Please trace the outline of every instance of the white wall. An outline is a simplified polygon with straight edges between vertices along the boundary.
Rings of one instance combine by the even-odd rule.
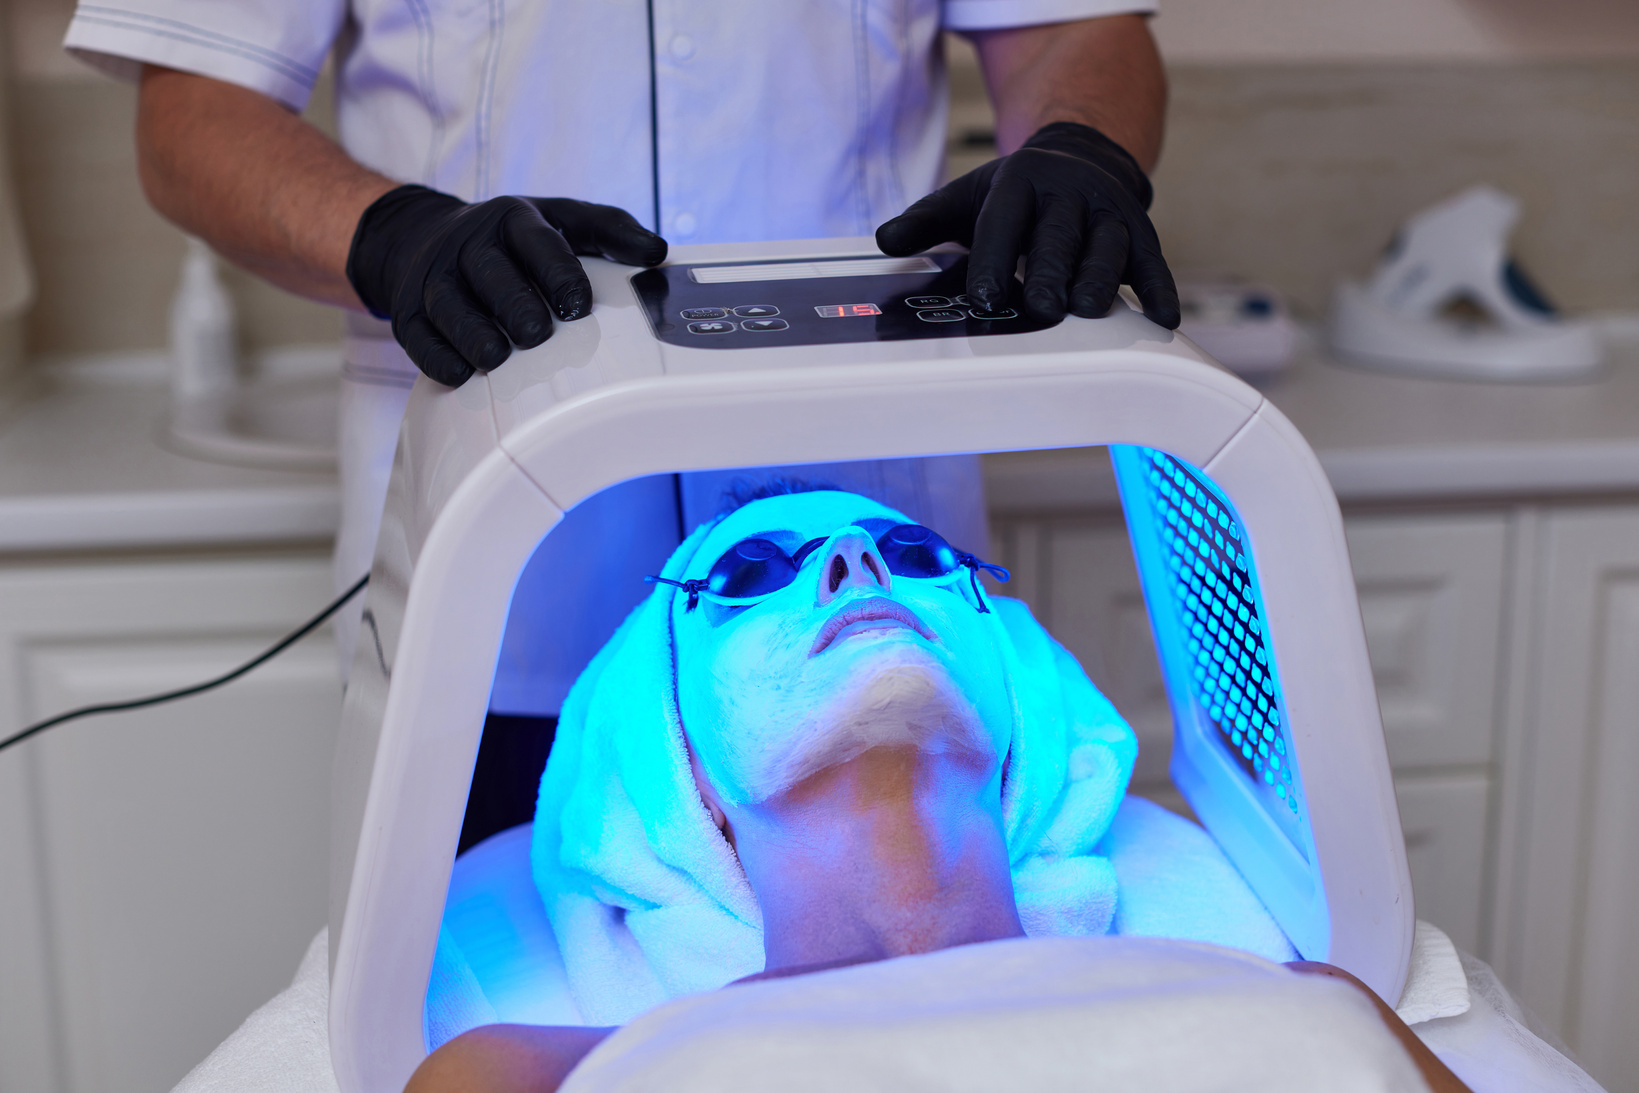
[[[50,79],[95,79],[92,69],[64,53],[61,44],[74,8],[74,0],[6,0],[5,6],[15,78],[23,80]]]
[[[1161,10],[1154,27],[1164,55],[1170,63],[1298,62],[1368,60],[1414,60],[1495,61],[1585,58],[1639,57],[1639,3],[1634,0],[1159,0]]]

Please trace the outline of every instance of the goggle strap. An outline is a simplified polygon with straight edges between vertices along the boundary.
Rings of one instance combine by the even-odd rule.
[[[958,562],[969,569],[970,581],[980,613],[991,613],[977,578],[978,573],[981,569],[989,572],[999,581],[1004,583],[1010,580],[1010,572],[1004,567],[983,561],[972,554],[964,552],[957,552]]]
[[[679,581],[659,576],[649,575],[644,577],[645,582],[653,584],[657,583],[669,585],[684,590],[688,595],[686,610],[691,612],[698,605],[700,593],[708,588],[708,581],[701,579],[692,579],[684,581]]]

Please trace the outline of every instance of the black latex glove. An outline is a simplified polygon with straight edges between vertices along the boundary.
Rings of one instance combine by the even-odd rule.
[[[1030,317],[1056,323],[1068,312],[1090,319],[1106,315],[1122,282],[1132,285],[1149,319],[1171,330],[1180,322],[1178,293],[1146,211],[1153,195],[1148,178],[1126,151],[1094,128],[1068,121],[1044,126],[1015,152],[985,164],[920,200],[876,231],[877,244],[884,253],[902,257],[951,240],[971,248],[966,293],[975,306],[992,309],[1006,307],[1007,291],[1021,254],[1026,256],[1024,299]]]
[[[664,260],[668,245],[620,208],[567,199],[507,196],[475,204],[418,185],[404,185],[389,192],[370,205],[360,219],[351,244],[345,273],[363,303],[378,317],[391,319],[393,334],[422,372],[444,385],[459,386],[476,371],[489,371],[505,361],[515,345],[526,349],[541,345],[552,333],[553,313],[564,322],[579,319],[592,309],[591,286],[577,255],[599,255],[621,264],[651,266]]]

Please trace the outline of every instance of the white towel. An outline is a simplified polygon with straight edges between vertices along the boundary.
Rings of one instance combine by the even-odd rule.
[[[328,1030],[328,930],[321,930],[306,950],[290,987],[252,1013],[243,1024],[175,1087],[174,1093],[340,1093],[331,1063]]]
[[[320,930],[302,960],[291,986],[256,1011],[176,1087],[174,1093],[338,1093],[331,1066],[327,1030],[327,931]],[[1526,1088],[1547,1093],[1600,1093],[1600,1086],[1557,1049],[1550,1033],[1533,1024],[1484,963],[1460,951],[1458,957],[1473,1004],[1465,1014],[1415,1023],[1413,1030],[1477,1093],[1509,1093]],[[528,1015],[502,1013],[503,1019],[525,1019]],[[1017,1082],[1005,1082],[997,1088],[1020,1088]],[[1431,928],[1419,922],[1419,934]],[[1414,957],[1414,978],[1419,964]]]
[[[599,1045],[567,1078],[561,1093],[739,1093],[743,1091],[920,1090],[990,1093],[1000,1090],[1209,1093],[1270,1088],[1330,1093],[1424,1093],[1427,1087],[1365,994],[1338,980],[1299,975],[1249,954],[1194,943],[1108,937],[1005,940],[789,978],[731,986],[721,991],[676,1000],[643,1015]]]
[[[1298,959],[1290,941],[1212,837],[1198,825],[1143,798],[1127,796],[1098,849],[1112,861],[1120,885],[1113,932],[1122,935],[1185,939],[1242,949],[1276,962]]]
[[[674,588],[660,584],[629,617],[583,673],[566,699],[541,787],[534,826],[532,868],[561,948],[576,1003],[590,1024],[618,1024],[672,997],[712,989],[764,967],[760,911],[737,858],[705,811],[688,762],[676,703],[671,615]],[[1131,730],[1067,652],[1044,631],[1020,602],[993,597],[996,648],[1009,670],[1015,721],[1004,780],[1003,817],[1022,920],[1029,933],[1104,933],[1114,914],[1117,877],[1108,860],[1094,851],[1124,793],[1137,749]],[[712,525],[691,534],[672,557],[661,575],[678,580]]]
[[[1405,987],[1395,1007],[1398,1014],[1409,1026],[1431,1020],[1460,1016],[1471,1009],[1471,997],[1466,976],[1457,949],[1445,933],[1427,922],[1416,920],[1412,956]]]

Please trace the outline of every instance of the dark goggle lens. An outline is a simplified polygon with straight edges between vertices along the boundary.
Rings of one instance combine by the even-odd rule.
[[[737,543],[721,556],[708,574],[706,590],[726,598],[748,598],[770,594],[789,585],[796,577],[798,566],[776,543],[764,538],[752,538]]]
[[[708,575],[705,590],[726,598],[749,598],[771,594],[789,585],[795,578],[805,560],[830,537],[820,537],[803,544],[794,558],[772,541],[764,538],[751,538],[736,544],[717,560]],[[876,538],[877,551],[892,574],[899,576],[918,578],[935,578],[947,576],[960,568],[962,563],[957,551],[937,533],[922,525],[906,524],[891,527]]]
[[[937,533],[924,526],[912,524],[897,525],[884,533],[875,541],[880,554],[889,571],[896,575],[915,578],[934,578],[946,576],[958,569],[962,564],[957,551]]]

